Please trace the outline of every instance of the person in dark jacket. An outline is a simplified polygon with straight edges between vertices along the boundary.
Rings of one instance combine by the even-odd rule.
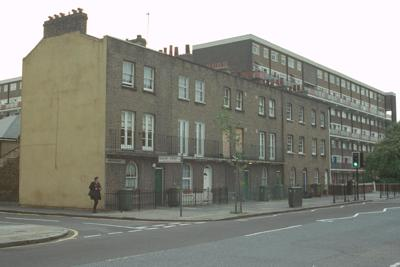
[[[97,212],[96,208],[97,210],[98,201],[101,200],[101,185],[98,180],[98,177],[95,177],[93,182],[90,183],[89,188],[90,189],[89,194],[90,198],[94,201],[93,209],[93,213],[95,213]]]

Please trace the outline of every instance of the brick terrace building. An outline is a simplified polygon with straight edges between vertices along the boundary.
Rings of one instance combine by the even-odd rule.
[[[23,89],[24,106],[22,114],[20,203],[53,206],[88,207],[87,187],[93,176],[99,176],[105,192],[113,193],[125,188],[164,192],[182,185],[188,195],[197,190],[227,187],[229,191],[234,191],[236,184],[232,156],[235,152],[240,154],[242,163],[247,165],[242,180],[244,194],[249,197],[263,185],[291,184],[308,185],[315,183],[326,185],[328,181],[329,163],[328,105],[318,99],[310,98],[301,93],[287,90],[282,86],[269,86],[220,71],[186,59],[191,55],[178,56],[145,48],[145,40],[139,36],[133,40],[122,40],[108,36],[99,39],[86,34],[86,14],[80,10],[50,19],[44,24],[44,37],[24,60],[23,73]],[[232,143],[223,133],[217,119],[222,113],[231,119],[235,139]],[[157,161],[160,155],[183,155],[184,164],[162,164]],[[297,108],[301,106],[303,111],[303,121],[298,122]],[[315,121],[306,120],[307,114],[314,114]],[[155,200],[161,204],[166,198],[162,197]]]
[[[222,70],[244,77],[275,86],[282,86],[286,88],[303,94],[311,99],[319,100],[329,105],[329,113],[323,114],[312,110],[311,113],[303,110],[305,103],[292,103],[294,122],[318,125],[321,121],[329,127],[329,144],[331,160],[330,164],[331,176],[334,182],[343,183],[353,178],[354,170],[352,166],[352,151],[361,151],[367,153],[373,151],[375,144],[384,137],[384,131],[389,122],[396,122],[396,101],[394,93],[386,93],[331,69],[310,60],[253,35],[246,35],[198,45],[193,47],[193,60],[198,63]],[[301,153],[301,144],[298,145],[294,153]],[[312,144],[306,142],[306,150]],[[296,143],[302,141],[294,139]]]

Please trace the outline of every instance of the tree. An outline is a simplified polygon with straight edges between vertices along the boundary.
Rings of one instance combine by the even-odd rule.
[[[387,128],[384,139],[376,145],[374,151],[367,156],[366,163],[366,167],[367,175],[373,177],[378,177],[381,179],[386,179],[395,180],[396,182],[400,182],[400,122],[392,124]]]

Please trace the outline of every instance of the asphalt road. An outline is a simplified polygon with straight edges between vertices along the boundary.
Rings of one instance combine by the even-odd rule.
[[[307,211],[218,222],[174,223],[75,218],[58,216],[40,216],[5,213],[0,213],[0,223],[24,223],[61,226],[73,229],[78,232],[77,236],[63,241],[4,249],[0,249],[0,266],[161,266],[316,266],[400,266],[400,200],[385,201],[312,210]]]

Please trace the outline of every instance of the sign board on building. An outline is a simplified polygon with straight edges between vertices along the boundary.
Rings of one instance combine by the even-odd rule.
[[[182,161],[182,160],[181,156],[176,156],[172,155],[174,156],[159,156],[158,161],[160,163],[181,163]]]
[[[106,158],[106,163],[111,164],[126,164],[126,160],[122,159]]]

